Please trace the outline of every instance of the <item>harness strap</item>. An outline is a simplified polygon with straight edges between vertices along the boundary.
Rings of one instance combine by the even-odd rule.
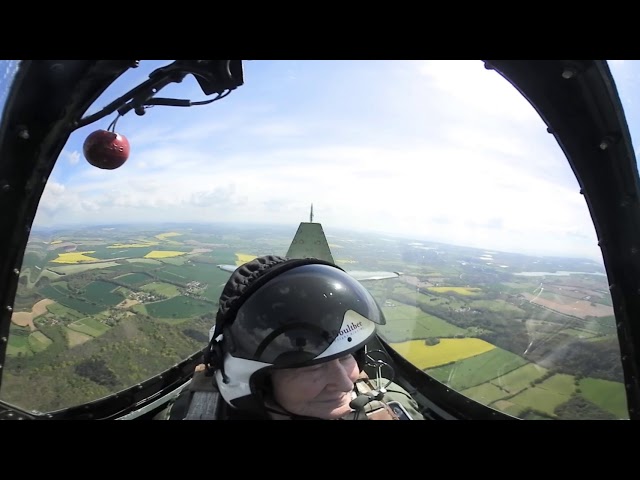
[[[369,420],[400,420],[397,415],[385,402],[381,401],[382,394],[374,388],[366,372],[362,371],[355,383],[355,388],[358,395],[364,395],[371,396],[372,400],[364,406],[364,412]]]
[[[359,375],[357,381],[356,379],[355,386],[356,390],[359,395],[367,395],[371,393],[374,389],[366,372],[362,371]]]

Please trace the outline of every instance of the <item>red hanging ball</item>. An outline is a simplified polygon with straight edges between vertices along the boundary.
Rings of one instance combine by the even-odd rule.
[[[127,160],[130,153],[130,146],[127,138],[117,133],[105,130],[97,130],[90,134],[86,139],[83,145],[83,152],[86,159],[90,164],[98,168],[111,170],[121,167]]]

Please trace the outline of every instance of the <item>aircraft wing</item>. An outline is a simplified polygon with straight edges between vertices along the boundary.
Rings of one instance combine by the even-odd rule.
[[[346,272],[359,281],[366,280],[380,280],[384,279],[397,278],[402,274],[399,272],[373,271],[348,271]],[[235,271],[239,267],[235,265],[217,265],[217,267],[224,271],[231,272]]]
[[[224,271],[233,272],[239,267],[235,265],[217,265],[218,268]]]
[[[380,280],[384,279],[397,278],[402,274],[399,272],[371,271],[351,271],[347,270],[347,273],[359,281],[366,280]]]

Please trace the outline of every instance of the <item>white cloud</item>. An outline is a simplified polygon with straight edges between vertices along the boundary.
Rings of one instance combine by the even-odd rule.
[[[539,117],[535,111],[515,88],[511,87],[505,79],[493,70],[485,70],[483,62],[477,61],[444,60],[446,61],[425,61],[419,65],[419,72],[429,81],[429,87],[439,90],[439,96],[434,96],[434,100],[443,99],[454,105],[448,105],[456,109],[460,108],[470,111],[475,111],[489,117],[496,117],[508,122],[532,122],[539,121]]]
[[[74,165],[78,164],[79,161],[81,156],[79,151],[74,151],[70,152],[63,150],[62,154],[61,155],[62,157],[66,157],[70,165]]]
[[[562,151],[528,102],[496,72],[485,70],[481,62],[428,62],[380,63],[390,71],[369,79],[366,86],[355,85],[335,74],[335,84],[320,75],[323,88],[337,92],[297,110],[298,89],[310,75],[303,75],[304,61],[296,65],[296,82],[290,82],[291,92],[282,97],[248,98],[260,78],[246,84],[234,103],[179,109],[154,109],[141,118],[122,118],[117,129],[131,140],[131,156],[121,169],[106,172],[79,161],[78,147],[93,125],[76,134],[65,151],[69,161],[57,165],[43,197],[36,222],[49,225],[72,219],[81,222],[151,221],[156,220],[273,222],[295,225],[307,219],[309,204],[313,202],[316,217],[327,229],[338,228],[385,231],[402,235],[507,251],[520,250],[599,256],[594,231],[583,196]],[[369,90],[386,94],[367,97]],[[395,86],[387,92],[383,89],[390,82]]]

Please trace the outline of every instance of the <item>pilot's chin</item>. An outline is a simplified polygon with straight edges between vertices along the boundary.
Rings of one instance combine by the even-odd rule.
[[[348,401],[343,403],[339,406],[331,410],[326,414],[325,418],[331,420],[338,419],[343,417],[353,411],[349,405]]]

